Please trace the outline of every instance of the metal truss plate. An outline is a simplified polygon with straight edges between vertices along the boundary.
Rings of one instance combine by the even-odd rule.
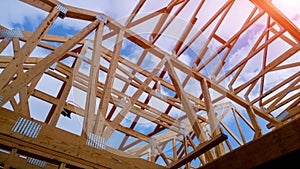
[[[19,134],[24,135],[31,138],[37,138],[38,134],[41,129],[42,126],[41,125],[37,123],[21,117],[19,117],[19,118],[16,122],[12,129],[12,131]]]

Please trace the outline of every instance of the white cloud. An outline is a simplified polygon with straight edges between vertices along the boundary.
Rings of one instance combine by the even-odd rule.
[[[55,21],[53,25],[54,27],[61,26],[65,29],[69,29],[78,30],[78,31],[82,29],[90,23],[89,21],[85,21],[76,19],[68,18],[67,17],[63,19],[59,18]],[[67,31],[66,33],[68,33]]]
[[[30,21],[32,25],[27,25],[32,27],[36,27],[41,20],[47,13],[32,6],[17,0],[8,0],[10,1],[5,1],[5,3],[2,2],[1,5],[0,16],[1,24],[6,27],[10,29],[14,28],[13,25],[16,24],[24,25],[26,23]]]
[[[297,0],[281,1],[283,0],[273,0],[272,3],[282,12],[290,19],[292,19],[298,16],[299,14],[300,16],[299,5],[300,7],[300,2]],[[300,26],[298,21],[297,26]]]
[[[192,61],[190,56],[186,54],[181,54],[183,55],[179,55],[181,56],[177,59],[183,62],[184,64],[189,65],[191,64],[191,60]]]
[[[30,21],[32,25],[25,25],[30,26],[34,28],[39,24],[42,19],[46,17],[47,13],[39,9],[27,4],[17,0],[11,0],[1,4],[2,8],[0,12],[0,16],[1,24],[8,28],[13,28],[13,25],[16,24],[24,25]],[[128,0],[116,1],[118,0],[108,1],[90,0],[89,2],[76,0],[61,0],[62,3],[80,8],[86,9],[94,11],[101,13],[104,13],[113,18],[119,20],[122,18],[129,16],[130,13],[137,2],[137,0],[133,1],[132,0]],[[79,30],[85,26],[88,22],[75,19],[67,18],[59,19],[55,22],[55,26],[60,25],[67,29],[71,28],[77,30]],[[18,29],[24,29],[23,27]]]
[[[32,28],[36,27],[47,14],[47,13],[16,0],[10,0],[2,4],[2,9],[0,15],[1,24],[12,29],[15,24],[21,25],[20,30],[31,26]],[[122,23],[126,20],[130,13],[139,0],[121,0],[106,1],[92,0],[88,1],[74,0],[62,0],[61,2],[77,7],[92,10],[100,13],[104,13]],[[235,1],[233,9],[225,19],[217,34],[226,40],[232,36],[241,26],[241,25],[250,11],[252,6],[248,0]],[[187,7],[166,31],[159,41],[155,44],[169,53],[181,34],[187,23],[186,17],[191,15],[191,11],[196,7],[195,0],[191,0]],[[246,57],[258,37],[259,32],[246,36],[233,53],[229,56],[228,63],[229,69]],[[216,11],[226,0],[221,0],[214,3],[206,3],[197,17],[199,19],[186,40],[188,40],[204,25],[213,14],[211,11]],[[261,53],[255,57],[251,59],[245,68],[245,70],[235,84],[238,86],[258,74],[261,68]],[[300,26],[300,19],[296,19],[299,14],[298,8],[299,3],[295,1],[284,2],[280,0],[274,0],[273,2],[282,7],[282,11],[287,14],[289,18],[294,18],[294,22]],[[297,69],[291,69],[267,74],[265,86],[270,87],[285,79],[286,77]],[[58,19],[53,26],[61,26],[66,29],[81,30],[88,22],[66,18],[64,19]],[[157,17],[149,21],[131,29],[141,36],[145,37],[151,33],[159,17]],[[166,5],[170,1],[146,1],[145,6],[141,9],[141,13],[137,18],[148,14]],[[81,107],[85,107],[86,93],[78,89],[72,88],[68,100],[75,102]],[[206,30],[190,47],[196,55],[202,48],[207,36],[213,28],[212,26]],[[199,96],[201,91],[199,82],[191,79],[184,89],[189,93],[197,97]],[[146,70],[151,70],[157,65],[160,60],[156,57],[148,54],[142,65]],[[136,63],[142,51],[141,48],[135,47],[125,57],[134,63]],[[166,104],[156,99],[151,99],[150,105],[163,112],[166,108]],[[270,56],[275,56],[284,49],[282,45],[277,44],[270,47]],[[186,53],[179,57],[179,60],[188,65],[192,63],[194,58]],[[142,118],[139,122],[140,126],[145,129],[155,127],[154,123]],[[135,115],[129,113],[121,123],[126,126],[132,123]],[[40,82],[38,88],[45,88],[45,86],[59,87],[59,85],[47,80],[47,84],[45,81]],[[107,48],[112,49],[115,42],[115,36],[103,42]],[[219,44],[217,43],[210,43],[207,57],[211,56]],[[176,117],[183,114],[181,110],[173,108],[169,115]],[[211,64],[204,69],[210,75],[215,69],[217,64]],[[119,80],[114,80],[114,89],[120,89],[125,83]],[[40,108],[33,106],[34,101],[30,101],[31,109],[35,114],[40,113]],[[176,72],[181,82],[187,75],[176,69]],[[45,55],[46,51],[36,49],[32,55]],[[106,74],[100,73],[100,77],[101,82],[105,82]],[[126,90],[126,94],[132,93],[136,91],[133,87]],[[233,120],[232,116],[226,116],[224,120],[230,122]],[[148,96],[144,92],[139,100],[143,101]],[[130,43],[124,42],[124,49],[130,48]],[[101,65],[108,67],[108,63],[101,59]],[[11,45],[4,53],[12,52]],[[49,91],[49,93],[56,95],[58,91]],[[88,68],[82,69],[87,74],[89,74]],[[167,91],[162,90],[162,94],[168,95]],[[260,23],[265,22],[265,17],[258,22]],[[259,93],[251,93],[252,98]],[[28,25],[29,20],[34,25]],[[212,97],[216,96],[211,92]],[[109,110],[112,106],[113,105],[109,105]],[[139,75],[136,76],[142,80]],[[119,107],[116,112],[120,111]]]
[[[102,0],[90,0],[89,2],[80,0],[61,0],[62,3],[70,5],[76,7],[91,10],[96,12],[103,13],[114,19],[121,21],[124,17],[126,18],[129,16],[135,5],[138,1],[136,0],[121,0],[123,1],[115,0],[104,1]]]

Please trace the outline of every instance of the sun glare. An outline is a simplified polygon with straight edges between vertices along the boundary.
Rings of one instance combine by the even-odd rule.
[[[298,13],[298,14],[300,13],[299,9],[300,5],[300,1],[298,0],[285,0],[287,1],[279,0],[273,0],[272,3],[276,6],[281,10],[282,10],[283,13],[291,14],[294,13],[292,14]]]

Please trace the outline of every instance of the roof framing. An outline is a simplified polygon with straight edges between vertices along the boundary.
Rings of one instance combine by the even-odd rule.
[[[17,155],[20,163],[26,163],[20,155],[30,155],[49,162],[49,167],[57,166],[61,168],[72,166],[83,168],[114,166],[116,168],[149,165],[158,168],[183,166],[190,168],[202,167],[216,159],[226,159],[226,155],[238,148],[261,139],[268,133],[276,133],[273,129],[281,128],[299,117],[299,49],[300,29],[269,0],[251,0],[246,2],[250,7],[243,20],[238,20],[239,26],[232,29],[232,33],[224,34],[228,28],[228,23],[236,9],[235,0],[222,0],[210,14],[210,18],[201,18],[201,14],[206,11],[209,2],[202,0],[195,6],[172,42],[171,49],[167,51],[160,42],[165,40],[168,31],[184,13],[191,1],[185,0],[172,0],[166,5],[140,17],[140,12],[148,3],[144,0],[139,1],[123,25],[105,14],[64,4],[56,0],[20,0],[48,13],[36,30],[32,32],[22,30],[23,37],[0,37],[0,93],[1,120],[6,123],[1,124],[1,149],[11,152],[0,154],[5,160],[2,165],[14,167],[11,158]],[[44,135],[34,140],[10,132],[10,128],[19,116],[29,119],[33,116],[32,98],[48,105],[50,109],[44,111],[45,121],[36,123],[42,124]],[[52,159],[54,151],[61,151],[62,143],[51,142],[46,146],[42,144],[49,135],[63,139],[61,135],[66,133],[70,138],[66,149],[74,147],[72,138],[78,139],[88,157],[93,156],[87,152],[92,151],[96,155],[91,159],[81,159],[80,153],[73,152],[71,159],[67,156],[67,151],[60,153],[57,161]],[[49,30],[58,17],[87,21],[87,25],[71,37],[48,34]],[[84,120],[82,125],[72,127],[80,127],[80,137],[56,128],[58,123],[64,113],[69,113]],[[115,134],[120,134],[119,143],[103,150],[92,149],[86,145],[91,136],[103,138],[108,144]],[[96,158],[105,155],[114,159],[115,154],[109,154],[108,150],[117,153],[116,160],[127,161],[121,156],[141,157],[140,162],[132,165],[130,161],[115,165],[114,160]],[[60,86],[48,86],[56,89],[57,94],[49,93],[46,88],[41,88],[37,85],[43,82],[45,78],[59,82]],[[147,25],[148,21],[154,22],[148,35],[144,36],[134,28]],[[134,50],[139,52],[135,61],[124,53],[128,42]],[[51,52],[43,57],[32,55],[33,51],[38,48]],[[70,98],[74,90],[81,91],[82,95],[77,99],[85,104],[80,104]],[[276,72],[285,76],[269,84]],[[9,56],[1,53],[9,49],[10,44],[13,50]],[[217,141],[221,134],[226,134],[228,138]],[[182,58],[189,55],[190,63],[185,63]],[[104,43],[114,39],[112,48]],[[9,30],[1,25],[0,30]],[[243,45],[246,39],[249,46]],[[245,50],[243,54],[238,55],[241,50]],[[42,154],[37,153],[36,149],[41,150]],[[275,49],[278,44],[283,48]],[[64,14],[62,8],[68,10]]]

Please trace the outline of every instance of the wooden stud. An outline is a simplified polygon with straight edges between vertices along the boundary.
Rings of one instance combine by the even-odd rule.
[[[36,46],[38,42],[51,26],[59,15],[59,11],[55,8],[53,8],[52,12],[47,16],[39,26],[35,32],[16,54],[15,55],[13,61],[11,61],[9,65],[1,73],[0,79],[1,79],[0,89],[2,89],[6,86],[10,79],[16,72],[18,69],[22,64],[29,56]]]
[[[181,100],[183,106],[189,121],[199,141],[202,142],[206,141],[207,139],[205,135],[203,130],[194,110],[191,106],[189,101],[183,88],[180,83],[179,79],[172,64],[170,60],[168,59],[165,66],[168,71],[170,77],[176,90],[177,94]],[[210,152],[206,154],[206,157],[209,162],[210,161],[213,159],[211,152]]]
[[[205,152],[209,150],[216,145],[227,139],[227,136],[222,134],[204,143],[199,145],[196,149],[183,158],[175,162],[170,164],[168,167],[172,169],[178,168],[187,163],[188,162],[192,161],[192,160]]]
[[[140,0],[124,26],[107,16],[108,21],[106,25],[111,31],[104,35],[99,36],[104,40],[117,34],[120,30],[124,30],[124,36],[133,43],[141,47],[144,51],[136,64],[118,54],[118,61],[113,60],[115,54],[100,44],[101,51],[99,52],[110,65],[114,62],[120,62],[133,71],[129,71],[117,64],[116,69],[120,70],[123,74],[115,74],[117,78],[125,83],[121,92],[113,89],[107,94],[102,94],[106,84],[94,81],[94,96],[88,98],[91,104],[85,106],[91,110],[95,99],[109,96],[106,105],[113,104],[114,106],[108,114],[106,119],[102,118],[101,124],[114,127],[109,129],[106,137],[110,136],[115,129],[127,135],[120,146],[124,150],[134,147],[141,141],[149,142],[150,137],[154,137],[164,130],[170,130],[176,134],[180,133],[180,122],[188,116],[184,115],[176,119],[168,115],[173,107],[186,111],[187,107],[196,111],[212,111],[212,106],[207,106],[201,99],[207,100],[207,95],[201,94],[198,98],[187,93],[184,99],[177,94],[173,97],[165,96],[161,99],[153,94],[160,80],[161,85],[171,91],[178,92],[178,87],[182,91],[190,79],[200,82],[206,80],[207,89],[210,88],[223,95],[214,100],[209,100],[212,105],[225,98],[248,110],[251,123],[237,109],[233,107],[235,121],[242,139],[239,143],[241,145],[247,142],[243,134],[244,130],[240,125],[235,113],[242,119],[249,128],[255,132],[255,140],[259,139],[262,126],[257,123],[256,116],[260,116],[269,123],[267,127],[278,127],[298,117],[299,93],[283,97],[286,91],[281,87],[288,84],[288,90],[295,91],[299,90],[299,85],[290,85],[298,76],[299,72],[289,76],[279,83],[264,92],[266,75],[271,72],[286,70],[297,67],[299,63],[280,64],[295,55],[299,47],[299,31],[271,2],[252,0],[255,6],[242,26],[230,37],[225,38],[216,32],[222,31],[220,26],[224,21],[224,17],[231,17],[224,10],[232,11],[228,6],[220,5],[215,13],[188,42],[184,42],[194,24],[198,24],[198,13],[204,1],[195,7],[190,26],[180,35],[182,43],[174,48],[177,54],[174,58],[170,58],[172,65],[187,75],[183,82],[178,80],[176,85],[165,80],[165,68],[160,75],[154,74],[149,80],[156,84],[151,88],[147,85],[142,88],[143,82],[134,75],[138,72],[147,78],[153,73],[142,69],[140,64],[145,61],[145,57],[148,52],[161,59],[170,55],[160,48],[159,44],[154,45],[166,28],[173,23],[175,18],[179,16],[189,1],[180,0],[170,2],[169,6],[165,7],[137,20],[133,20],[146,1]],[[28,104],[29,97],[33,96],[56,106],[66,101],[61,98],[64,86],[60,88],[61,92],[58,96],[54,97],[34,88],[42,75],[46,74],[61,81],[66,84],[70,75],[74,72],[74,68],[60,63],[55,71],[46,70],[52,60],[42,69],[37,69],[37,65],[41,67],[46,63],[45,59],[29,57],[18,63],[20,65],[18,70],[10,72],[8,79],[9,83],[4,84],[0,92],[5,95],[2,105],[9,100],[15,112],[21,112],[25,107],[24,115],[29,115]],[[266,29],[254,43],[248,55],[218,79],[212,80],[190,67],[177,60],[198,38],[209,26],[213,31],[206,42],[211,43],[214,39],[222,45],[198,68],[203,68],[222,52],[221,62],[217,66],[213,73],[214,77],[218,77],[228,59],[245,33],[253,27],[265,14],[268,22],[264,25]],[[60,4],[68,8],[67,17],[90,21],[95,21],[96,12],[65,5],[55,0],[44,0],[40,1],[24,0],[23,1],[50,13],[56,5]],[[227,90],[220,83],[229,79],[234,76],[230,82],[230,86],[234,86],[237,82],[237,78],[244,75],[246,66],[250,61],[261,52],[263,52],[262,68],[259,74],[232,90]],[[152,160],[156,161],[160,155],[166,161],[182,158],[186,151],[183,147],[195,146],[192,140],[196,133],[191,132],[191,139],[188,135],[185,139],[177,139],[181,145],[174,148],[176,158],[167,157],[163,152],[169,138],[167,134],[160,137],[166,137],[165,142],[159,142],[156,149],[161,154],[155,154]],[[155,129],[146,135],[134,129],[136,123],[132,123],[129,129],[119,124],[122,120],[121,115],[126,115],[129,111],[136,115],[136,120],[142,117],[156,124]],[[145,39],[134,32],[130,28],[147,21],[163,13],[173,13],[168,19],[164,15],[156,26],[151,41]],[[148,96],[145,101],[141,102],[137,100],[128,105],[118,115],[116,109],[120,104],[120,98],[127,96],[129,100],[133,98],[124,94],[129,87],[137,88],[139,93],[147,92]],[[55,52],[60,51],[59,47],[50,45],[41,41],[57,42],[66,44],[73,39],[63,36],[50,35],[44,34],[34,45]],[[278,56],[267,65],[267,56],[271,51],[270,45],[278,39],[292,47],[285,54]],[[79,73],[75,79],[73,86],[88,93],[92,90],[88,82],[96,78]],[[65,50],[65,53],[58,53],[59,60],[71,57],[77,58],[77,53],[83,50],[83,40],[79,40],[73,44],[82,46],[73,51]],[[251,95],[258,82],[260,82],[260,96],[251,100],[239,97],[240,92],[246,89],[246,96]],[[17,52],[12,56],[0,56],[0,68],[5,71],[13,62],[10,58],[17,57]],[[153,96],[165,103],[168,107],[165,112],[160,111],[154,106],[148,105]],[[82,116],[86,116],[85,110],[73,105],[63,105],[62,107]],[[283,117],[272,117],[273,112],[286,104],[290,104],[282,112],[289,112]],[[197,116],[194,119],[199,121],[201,129],[203,125],[209,125],[210,117]],[[37,31],[31,33],[22,31],[25,37],[19,39],[26,44]],[[230,126],[226,126],[221,120],[221,125],[234,139],[238,140]],[[5,38],[0,45],[0,49],[4,50],[9,43]],[[111,70],[100,66],[92,72],[103,71],[107,73]],[[94,114],[84,126],[93,127]],[[135,150],[140,155],[145,154],[147,146]],[[139,139],[125,145],[129,135]],[[271,103],[267,108],[258,108],[252,105],[265,105]],[[225,140],[229,151],[233,150],[229,140]],[[224,111],[218,120],[224,119],[228,111]],[[198,60],[206,52],[205,48],[200,51]],[[86,58],[85,62],[93,66],[93,60]],[[20,104],[14,97],[17,92],[20,97]],[[184,106],[179,105],[183,100],[190,105]],[[111,117],[119,115],[116,121],[110,121]],[[264,99],[276,90],[275,96]],[[225,4],[234,4],[233,0],[228,0]],[[92,44],[97,44],[96,40],[87,40]],[[201,165],[206,164],[205,160],[200,158]],[[171,10],[180,3],[176,11]],[[17,39],[12,39],[15,44]],[[1,25],[0,29],[6,29]],[[190,165],[191,168],[198,167]],[[13,49],[17,51],[19,47]]]
[[[100,51],[101,53],[102,38],[104,26],[104,22],[101,22],[96,31],[96,33],[94,39],[94,43],[92,57],[89,78],[88,82],[89,82],[88,86],[86,103],[85,108],[86,106],[84,121],[84,127],[83,127],[87,134],[92,132],[92,120],[94,116],[95,112],[96,104],[96,97],[97,85],[99,73],[100,58],[101,56]]]
[[[240,135],[244,144],[246,143],[246,141],[245,137],[243,133],[243,131],[241,127],[240,123],[235,111],[234,111],[232,107],[231,110],[232,112],[237,125],[239,132]]]
[[[200,81],[202,92],[204,99],[205,102],[208,119],[208,122],[210,126],[210,130],[213,137],[214,137],[220,134],[220,131],[218,127],[218,120],[211,101],[211,98],[208,85],[206,80],[204,79],[201,81]],[[217,157],[219,157],[223,154],[225,153],[225,149],[223,145],[219,145],[217,146],[216,147],[216,151]]]
[[[139,0],[139,2],[136,6],[135,8],[127,19],[125,23],[125,25],[129,25],[133,20],[134,18],[138,13],[146,1],[147,0]]]
[[[65,163],[61,163],[59,166],[59,169],[66,169],[66,164]]]
[[[43,72],[54,63],[58,61],[61,58],[56,56],[61,56],[74,46],[77,42],[81,40],[91,32],[91,31],[95,29],[95,28],[100,22],[99,20],[95,20],[95,21],[83,29],[68,41],[59,47],[55,49],[52,53],[42,60],[28,71],[14,81],[8,86],[2,89],[0,93],[2,94],[3,98],[4,98],[0,104],[1,105],[3,105],[9,98],[13,97],[15,93],[19,91],[20,89],[26,85],[36,76],[42,73]]]
[[[252,106],[249,106],[249,108],[247,110],[249,117],[255,130],[255,133],[254,138],[257,138],[262,135],[262,131],[260,126],[255,115],[254,111]]]
[[[293,121],[288,124],[277,129],[253,141],[248,143],[244,146],[240,147],[238,151],[233,151],[221,157],[213,162],[199,168],[200,169],[211,169],[222,168],[225,166],[230,166],[230,168],[235,169],[241,168],[246,169],[254,168],[258,166],[263,164],[268,161],[274,160],[287,154],[294,151],[298,151],[300,147],[299,140],[300,142],[299,127],[299,117],[298,120]],[[248,156],[251,155],[251,158]]]
[[[229,134],[240,146],[244,144],[239,140],[239,138],[228,128],[230,127],[227,127],[226,123],[225,125],[223,121],[220,121],[221,126],[226,130]],[[216,149],[218,151],[219,151],[220,154],[220,150]]]
[[[1,54],[3,50],[8,46],[11,41],[11,39],[10,38],[7,38],[3,39],[0,43],[0,52]]]
[[[34,120],[31,120],[42,125],[42,127],[36,139],[29,138],[19,134],[11,132],[11,129],[21,114],[2,108],[0,108],[0,145],[6,147],[14,147],[25,154],[22,155],[42,157],[47,161],[54,162],[60,161],[80,168],[85,168],[89,169],[94,168],[112,168],[121,169],[144,168],[144,165],[154,169],[162,169],[166,167],[154,164],[142,159],[138,159],[128,154],[111,149],[107,147],[108,150],[104,150],[100,151],[89,147],[85,144],[86,140],[84,138],[62,130]]]
[[[132,105],[136,104],[135,103],[142,94],[144,89],[149,85],[152,80],[152,79],[161,69],[166,61],[166,59],[162,59],[154,69],[150,76],[148,76],[146,80],[143,83],[133,95],[130,99],[128,103],[126,104],[125,108],[122,109],[121,113],[118,114],[115,118],[113,122],[113,124],[119,124],[125,117],[129,111]],[[108,127],[108,131],[105,132],[105,138],[109,138],[112,134],[114,130],[113,127],[115,125],[111,125],[113,126]]]
[[[294,46],[282,54],[277,58],[271,62],[267,65],[266,66],[265,70],[262,71],[250,80],[236,88],[236,89],[233,90],[237,93],[238,93],[244,89],[246,87],[251,84],[262,76],[266,73],[271,70],[278,65],[289,58],[294,54],[299,51],[299,48],[296,46]]]
[[[3,169],[9,169],[10,167],[14,161],[17,151],[17,149],[15,148],[13,148],[10,153],[9,157],[5,163],[4,164]]]
[[[81,64],[81,60],[76,59],[75,65],[73,71],[70,76],[69,76],[67,80],[63,85],[61,94],[58,102],[54,109],[53,114],[49,113],[47,118],[46,120],[51,118],[50,122],[49,124],[54,127],[56,126],[62,111],[66,103],[67,99],[68,96],[72,86],[73,82],[74,76],[76,76]]]
[[[118,35],[116,39],[116,44],[114,47],[114,51],[111,62],[110,61],[109,71],[106,78],[105,85],[99,106],[97,114],[97,116],[93,130],[93,133],[103,135],[104,124],[104,120],[106,116],[107,111],[113,83],[114,82],[114,78],[116,71],[118,63],[118,57],[119,57],[122,46],[124,35],[124,30],[120,30]]]

